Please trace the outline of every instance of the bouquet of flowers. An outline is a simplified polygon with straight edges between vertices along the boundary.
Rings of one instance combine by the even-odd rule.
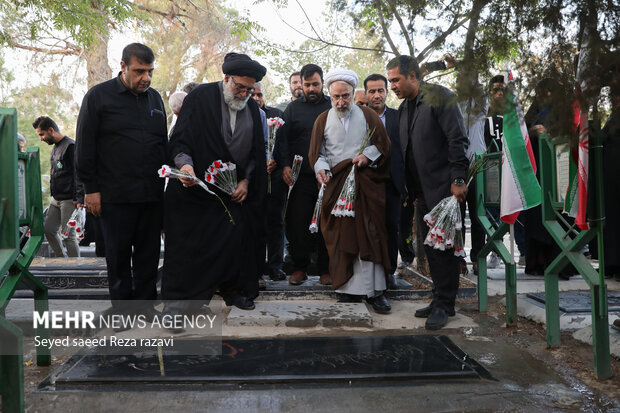
[[[232,195],[236,191],[237,183],[236,164],[229,162],[223,162],[220,160],[216,160],[210,165],[205,174],[205,181],[210,184],[218,188],[227,194]]]
[[[293,163],[291,167],[292,171],[291,170],[292,176],[292,183],[289,187],[284,212],[284,217],[286,214],[288,204],[288,200],[291,192],[299,176],[303,160],[303,157],[299,155],[294,155]]]
[[[173,178],[177,179],[182,178],[187,178],[193,180],[203,189],[207,192],[217,197],[217,198],[225,209],[229,217],[230,222],[235,226],[235,222],[229,210],[226,205],[217,193],[214,192],[209,189],[205,182],[194,176],[171,167],[167,165],[163,165],[158,171],[159,178]],[[236,170],[235,172],[235,183],[236,181]]]
[[[268,140],[267,145],[268,155],[267,160],[273,160],[273,151],[275,147],[276,134],[278,129],[285,124],[282,118],[275,117],[267,119],[268,133]],[[268,193],[271,193],[271,177],[269,174],[268,179]]]
[[[309,229],[312,234],[318,232],[318,227],[320,219],[321,210],[323,193],[324,193],[325,184],[322,184],[318,195]]]
[[[462,233],[462,221],[459,203],[456,197],[451,196],[443,199],[428,213],[424,217],[424,221],[429,225],[430,229],[424,242],[424,244],[431,246],[435,249],[443,250],[454,248],[454,255],[465,257]]]
[[[337,217],[355,217],[355,210],[354,206],[355,202],[355,170],[356,166],[354,165],[346,179],[338,199],[331,212],[331,214]],[[363,153],[363,151],[367,146],[374,131],[374,130],[368,130],[362,139],[358,155]]]
[[[74,210],[71,216],[66,225],[65,229],[62,234],[62,239],[66,239],[72,234],[70,233],[75,233],[78,240],[84,239],[84,229],[86,218],[86,213],[83,207],[81,207]]]

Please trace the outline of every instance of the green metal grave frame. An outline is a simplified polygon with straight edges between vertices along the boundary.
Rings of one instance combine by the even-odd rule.
[[[509,230],[510,226],[503,222],[492,219],[487,211],[490,207],[500,208],[500,203],[486,199],[486,183],[490,173],[489,164],[497,163],[500,194],[501,192],[501,172],[502,152],[487,153],[477,152],[476,159],[485,159],[485,170],[476,176],[477,191],[476,198],[476,215],[482,226],[489,241],[483,246],[478,254],[478,305],[479,311],[486,311],[488,306],[487,273],[486,256],[492,252],[496,252],[505,265],[506,299],[506,324],[509,325],[515,322],[517,307],[516,268],[516,263],[511,263],[510,252],[503,243],[502,238]]]
[[[20,412],[24,410],[22,335],[21,330],[5,320],[5,310],[20,282],[34,291],[35,311],[42,313],[48,310],[48,289],[29,272],[28,268],[43,241],[44,236],[42,202],[40,160],[38,148],[29,148],[26,153],[17,153],[17,114],[15,109],[0,109],[0,336],[3,346],[11,346],[17,354],[0,356],[0,394],[5,412]],[[51,365],[49,349],[37,348],[37,365]],[[19,192],[18,158],[24,168],[23,194]],[[49,330],[39,326],[35,333],[42,338],[49,338]],[[20,195],[25,202],[21,220],[19,215]],[[19,234],[20,226],[25,227],[21,238]]]
[[[594,201],[588,213],[589,230],[578,231],[575,227],[568,224],[561,214],[564,205],[556,200],[557,186],[555,146],[560,142],[552,139],[547,135],[541,135],[539,139],[540,157],[540,170],[542,194],[542,218],[545,227],[562,251],[545,271],[546,340],[549,347],[559,346],[560,342],[560,326],[558,274],[567,265],[572,263],[590,287],[592,308],[592,329],[594,364],[595,373],[599,379],[609,378],[611,374],[607,293],[604,270],[605,266],[603,240],[604,206],[602,183],[602,148],[599,135],[591,131],[589,151],[592,176],[589,180],[588,195]],[[597,236],[599,259],[599,271],[595,269],[581,252],[582,248]]]

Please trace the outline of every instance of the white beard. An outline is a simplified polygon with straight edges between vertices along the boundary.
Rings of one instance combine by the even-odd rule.
[[[232,82],[227,83],[223,83],[223,93],[225,102],[231,110],[235,111],[239,111],[244,109],[250,97],[249,93],[243,100],[239,100],[235,99],[235,95],[230,84]],[[239,97],[243,97],[240,94]]]
[[[342,119],[346,117],[351,111],[351,106],[350,106],[345,110],[338,110],[340,109],[336,108],[336,113],[339,119]]]

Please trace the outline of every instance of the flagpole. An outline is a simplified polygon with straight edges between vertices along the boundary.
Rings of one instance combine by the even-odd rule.
[[[514,224],[510,224],[510,251],[511,257],[510,264],[514,264],[515,263],[514,258],[514,246],[515,242],[514,235]]]

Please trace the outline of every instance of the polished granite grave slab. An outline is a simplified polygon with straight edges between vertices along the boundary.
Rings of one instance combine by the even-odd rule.
[[[590,291],[572,291],[568,292],[559,292],[559,310],[566,313],[583,312],[592,312]],[[616,312],[620,311],[620,292],[608,292],[608,312]],[[545,293],[528,293],[527,296],[539,303],[545,304]]]
[[[164,353],[160,363],[156,353],[145,353],[132,356],[109,356],[75,355],[41,384],[40,388],[44,390],[59,390],[75,388],[86,385],[170,384],[267,383],[284,382],[289,383],[397,379],[492,379],[489,373],[466,354],[446,336],[420,335],[393,336],[327,337],[223,340],[223,354],[216,356],[181,356]]]

